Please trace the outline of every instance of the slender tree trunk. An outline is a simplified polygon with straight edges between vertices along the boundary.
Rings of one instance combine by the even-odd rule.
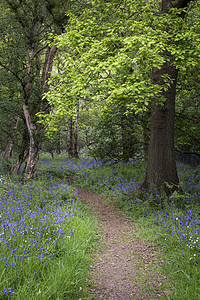
[[[42,142],[41,138],[41,134],[43,130],[43,126],[35,121],[35,113],[42,111],[47,114],[49,107],[44,99],[42,102],[42,95],[48,88],[48,80],[51,75],[53,64],[54,59],[57,49],[55,45],[48,47],[45,58],[45,61],[41,78],[41,83],[38,87],[38,90],[41,90],[41,98],[39,103],[35,103],[35,110],[34,112],[30,102],[32,94],[32,90],[35,77],[34,72],[34,61],[37,65],[38,61],[38,53],[40,53],[36,49],[40,32],[41,27],[43,23],[46,11],[47,2],[45,1],[43,6],[37,16],[33,20],[33,24],[31,25],[31,29],[30,34],[27,42],[28,50],[26,64],[26,75],[23,86],[24,95],[23,104],[23,109],[27,127],[29,135],[29,148],[28,157],[24,174],[24,180],[32,178],[35,176],[36,167],[39,156],[39,152]],[[40,73],[40,66],[35,66],[37,70],[36,74],[38,77]],[[19,8],[17,6],[16,10]],[[37,5],[34,6],[37,8]],[[26,30],[25,35],[26,37]]]
[[[18,158],[16,162],[11,168],[11,172],[18,173],[20,169],[21,166],[27,158],[28,157],[29,149],[28,144],[29,146],[29,140],[28,136],[27,129],[24,130],[23,138],[20,151]]]
[[[79,113],[79,104],[77,104],[76,113],[76,117],[74,129],[74,134],[73,153],[74,157],[77,158],[79,157],[78,152],[78,129]]]
[[[43,90],[42,95],[45,92],[47,92],[49,88],[48,80],[50,79],[52,70],[55,57],[57,50],[57,46],[55,45],[51,46],[53,47],[48,47],[47,52],[45,58],[45,62],[43,70],[42,78],[42,82]],[[43,104],[45,105],[45,110],[47,104],[46,99]],[[42,104],[41,107],[44,111],[44,108]],[[49,108],[49,105],[48,106]]]
[[[162,96],[166,99],[163,106],[157,105],[154,100],[152,107],[151,129],[150,140],[148,150],[147,168],[145,178],[141,188],[147,189],[153,186],[160,187],[164,187],[166,193],[169,194],[174,191],[179,183],[176,166],[174,143],[174,132],[175,110],[175,99],[178,71],[173,64],[174,60],[173,56],[168,51],[164,51],[169,61],[166,61],[160,69],[154,68],[152,72],[153,82],[155,84],[163,85],[163,75],[168,75],[172,81],[171,85],[167,91],[162,90]],[[170,13],[170,8],[174,7],[179,8],[184,8],[192,0],[178,0],[174,1],[170,0],[162,0],[162,12]],[[180,16],[184,18],[184,15]]]
[[[61,152],[61,137],[60,130],[59,130],[57,136],[57,140],[56,151],[59,155]]]
[[[23,37],[25,42],[24,49],[27,49],[26,58],[26,68],[25,75],[22,70],[20,76],[18,71],[17,72],[11,71],[19,81],[23,90],[23,109],[29,136],[29,148],[28,157],[24,174],[24,180],[34,177],[41,144],[41,139],[43,131],[43,126],[37,123],[36,116],[37,112],[48,113],[51,109],[46,100],[42,98],[43,93],[47,91],[49,87],[48,84],[48,80],[51,75],[53,63],[57,48],[55,45],[48,47],[45,58],[43,70],[42,71],[41,64],[43,57],[43,51],[45,47],[43,43],[43,37],[45,32],[47,33],[55,32],[58,27],[60,27],[58,23],[57,16],[53,15],[54,8],[59,8],[59,4],[54,1],[53,6],[49,5],[49,1],[21,1],[6,0],[7,5],[11,9],[15,16],[17,26]],[[63,5],[63,16],[65,16],[65,12],[68,6]],[[47,17],[49,13],[51,13],[51,18]],[[27,13],[31,15],[27,18]]]
[[[125,108],[122,113],[123,113],[121,119],[121,131],[122,147],[122,158],[124,162],[128,162],[130,157],[130,139],[129,134],[127,128],[127,124],[126,120],[127,118],[125,114],[124,115]]]
[[[11,134],[8,140],[4,155],[4,159],[9,159],[11,156],[12,148],[13,150],[14,139],[16,132],[18,124],[19,118],[19,116],[15,116],[11,129]]]
[[[39,157],[39,153],[42,143],[43,124],[37,124],[33,121],[33,117],[30,112],[29,105],[28,107],[28,102],[25,97],[25,100],[23,106],[24,115],[26,120],[26,124],[28,129],[30,142],[29,140],[29,153],[24,174],[24,180],[30,179],[35,177],[36,168]],[[56,53],[57,49],[55,45],[48,49],[48,50],[46,54],[45,62],[44,66],[42,82],[43,88],[43,92],[47,91],[48,89],[48,82],[47,82],[50,77],[53,65],[53,63]],[[45,113],[49,113],[50,109],[49,105],[47,104],[45,100],[43,100],[40,104],[40,111],[43,111]],[[31,81],[27,87],[28,95],[30,95],[31,83]]]
[[[72,117],[68,118],[68,129],[67,144],[67,149],[68,155],[69,157],[73,157],[73,124]]]

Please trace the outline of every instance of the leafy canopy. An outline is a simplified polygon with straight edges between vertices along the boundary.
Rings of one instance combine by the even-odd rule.
[[[57,73],[51,81],[52,88],[46,95],[48,100],[54,107],[53,118],[69,111],[69,105],[78,99],[86,99],[98,104],[106,110],[115,103],[119,105],[126,106],[127,110],[133,110],[137,113],[147,111],[152,99],[157,99],[157,104],[162,104],[164,100],[160,96],[161,90],[169,87],[172,79],[166,74],[163,78],[163,85],[152,84],[151,72],[154,67],[159,69],[168,58],[166,52],[173,54],[175,66],[182,72],[188,68],[195,65],[199,58],[199,18],[194,23],[187,21],[192,18],[192,12],[186,20],[180,17],[182,10],[173,8],[169,13],[160,13],[160,2],[150,1],[114,1],[91,1],[79,17],[72,12],[68,14],[69,22],[64,33],[56,38],[56,42],[59,48],[63,50],[63,67],[61,72]],[[198,14],[199,10],[197,5],[193,10],[193,14]],[[48,116],[48,122],[52,119]]]

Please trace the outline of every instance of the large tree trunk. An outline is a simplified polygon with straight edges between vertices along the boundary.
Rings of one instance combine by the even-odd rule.
[[[179,182],[176,168],[176,164],[174,146],[174,130],[175,108],[175,100],[176,86],[178,71],[173,65],[173,57],[168,53],[170,60],[164,64],[161,69],[153,68],[153,82],[156,84],[163,84],[162,75],[168,74],[173,81],[170,87],[167,91],[162,90],[162,96],[164,96],[166,100],[163,106],[154,104],[152,106],[151,132],[150,136],[150,140],[148,149],[148,153],[147,166],[145,180],[142,186],[143,188],[147,189],[153,185],[157,187],[163,186],[168,194],[169,190],[166,184],[167,183],[173,186],[173,188],[177,186]]]
[[[148,150],[148,155],[145,179],[141,188],[148,189],[152,186],[157,187],[163,187],[166,193],[169,194],[176,189],[179,183],[176,166],[174,143],[174,132],[175,110],[175,101],[176,87],[178,72],[173,63],[174,59],[170,52],[165,51],[165,53],[161,53],[166,55],[168,59],[160,69],[154,68],[152,72],[153,82],[155,84],[164,85],[162,75],[168,75],[172,81],[171,85],[166,92],[163,88],[161,96],[162,96],[166,99],[163,106],[156,104],[156,100],[153,101],[152,108],[151,130],[150,139]],[[192,0],[179,0],[175,1],[169,0],[162,0],[162,11],[160,12],[170,13],[170,8],[174,7],[179,8],[184,8]],[[180,16],[184,18],[184,15]]]
[[[19,119],[19,116],[15,116],[11,129],[11,133],[8,139],[7,144],[4,155],[4,159],[9,159],[11,156],[12,151],[14,142],[14,138],[16,133],[17,128]]]

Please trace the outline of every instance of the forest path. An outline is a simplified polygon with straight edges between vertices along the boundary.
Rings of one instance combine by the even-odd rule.
[[[94,266],[91,266],[92,270],[92,274],[91,279],[88,285],[89,293],[93,295],[87,299],[97,300],[101,299],[126,300],[135,299],[133,300],[167,299],[166,277],[162,276],[159,272],[159,267],[163,262],[162,257],[155,248],[152,243],[148,243],[143,241],[138,238],[138,234],[133,223],[124,216],[115,206],[112,200],[77,187],[78,195],[82,200],[85,205],[89,206],[92,211],[99,222],[98,229],[102,236],[98,253],[95,254],[95,259]]]

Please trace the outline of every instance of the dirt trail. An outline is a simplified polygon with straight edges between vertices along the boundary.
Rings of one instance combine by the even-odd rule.
[[[151,243],[147,243],[140,240],[137,236],[137,232],[132,222],[124,217],[116,208],[111,200],[84,190],[77,188],[78,195],[83,200],[84,204],[90,206],[99,221],[99,230],[103,236],[101,241],[100,250],[97,254],[94,266],[92,266],[92,278],[89,283],[89,290],[93,300],[105,299],[122,300],[126,300],[135,299],[133,300],[167,299],[167,292],[165,289],[166,278],[160,275],[158,272],[159,265],[162,263],[162,259]]]

